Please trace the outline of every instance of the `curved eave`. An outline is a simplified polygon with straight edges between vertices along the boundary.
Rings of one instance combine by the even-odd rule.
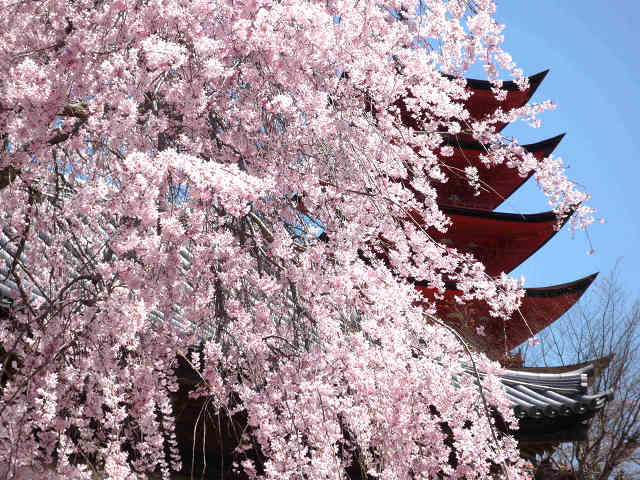
[[[553,211],[548,211],[531,214],[523,214],[503,212],[493,212],[482,209],[474,209],[462,207],[450,206],[441,206],[441,210],[448,215],[454,217],[460,217],[477,218],[493,222],[506,222],[512,224],[533,224],[555,222],[557,218]]]
[[[467,85],[474,93],[466,100],[465,105],[474,120],[479,120],[493,113],[499,108],[505,111],[524,106],[532,97],[549,71],[547,70],[529,77],[529,88],[523,91],[519,90],[516,83],[512,81],[507,81],[503,82],[502,89],[508,91],[505,100],[501,101],[497,100],[491,90],[491,83],[484,80],[467,79]],[[496,124],[495,132],[500,132],[507,124]]]
[[[553,211],[531,214],[515,214],[457,207],[441,206],[441,210],[452,220],[452,225],[446,233],[436,232],[430,233],[434,239],[459,251],[472,254],[485,265],[487,273],[493,277],[503,272],[510,272],[531,256],[550,240],[556,233],[557,218]]]
[[[447,205],[490,210],[494,210],[530,178],[533,172],[525,176],[521,176],[516,169],[503,164],[487,167],[480,161],[480,156],[486,152],[486,148],[478,142],[465,141],[462,137],[450,138],[446,143],[454,147],[454,154],[450,157],[440,157],[440,163],[449,178],[447,182],[434,184],[438,195],[438,202],[443,205]],[[533,144],[523,145],[524,149],[534,155],[538,162],[550,155],[558,145],[564,136],[563,134]],[[463,170],[470,166],[475,167],[478,172],[481,188],[478,192],[470,186]]]
[[[518,314],[505,325],[507,339],[507,348],[511,350],[530,338],[531,333],[536,334],[553,323],[576,303],[596,278],[597,273],[575,281],[550,287],[536,288],[529,288],[525,289],[526,294],[520,309],[529,327],[528,329]]]
[[[533,95],[541,83],[549,72],[549,68],[529,77],[529,89],[525,90]],[[490,81],[478,79],[471,79],[467,78],[466,80],[468,88],[481,91],[490,91],[493,86]],[[509,92],[520,91],[516,81],[504,81],[501,88]]]
[[[529,152],[534,154],[542,152],[546,152],[545,156],[551,153],[557,147],[567,133],[563,133],[553,137],[534,143],[522,145],[523,148]],[[471,140],[462,136],[447,136],[444,140],[444,144],[467,151],[476,151],[481,153],[485,153],[487,149],[483,144],[477,141]]]
[[[523,145],[523,149],[524,148],[531,153],[535,154],[543,152],[545,157],[552,153],[562,140],[565,137],[566,133],[562,133],[558,135],[535,143]]]
[[[613,390],[592,394],[588,394],[589,377],[593,376],[594,368],[592,364],[588,367],[562,373],[538,373],[507,370],[498,377],[504,385],[507,396],[513,404],[516,415],[521,419],[528,418],[537,420],[541,422],[556,422],[561,419],[572,421],[568,417],[583,417],[603,408],[605,404],[613,398]]]
[[[526,290],[528,298],[551,298],[564,297],[568,295],[575,294],[582,295],[593,282],[599,273],[595,273],[578,280],[553,286],[545,287],[527,288]]]
[[[594,376],[595,366],[588,362],[560,373],[546,373],[506,369],[498,377],[512,406],[515,415],[519,420],[519,429],[514,432],[519,440],[539,442],[548,440],[565,441],[573,441],[581,439],[586,431],[581,426],[598,411],[605,407],[607,403],[613,399],[613,390],[592,393],[588,392],[589,380]],[[508,430],[501,417],[497,416],[498,426],[504,431]],[[465,364],[464,369],[467,374],[475,375],[475,370]],[[485,377],[485,373],[480,372],[480,377]]]
[[[524,106],[534,94],[542,81],[549,71],[547,70],[529,77],[529,87],[525,90],[520,90],[515,82],[511,81],[504,81],[502,87],[507,93],[505,100],[499,101],[491,91],[492,85],[487,80],[466,79],[468,89],[472,91],[472,95],[464,101],[465,107],[473,120],[480,120],[493,113],[499,108],[505,111]],[[400,119],[405,126],[418,130],[422,130],[421,121],[414,118],[408,114],[404,100],[401,98],[394,102],[394,105],[400,109]],[[498,124],[495,128],[496,133],[501,131],[507,124]]]
[[[475,348],[484,352],[492,359],[501,359],[506,352],[513,349],[554,322],[576,303],[598,274],[593,274],[573,282],[542,288],[526,288],[520,309],[520,313],[514,312],[510,319],[504,322],[490,316],[488,306],[485,302],[474,300],[460,304],[455,300],[463,293],[453,288],[445,290],[444,297],[436,302],[437,313],[440,318],[460,331],[463,335]],[[429,301],[433,301],[435,292],[426,282],[415,281],[413,286]],[[478,336],[477,327],[484,327],[484,336]],[[521,314],[526,320],[526,325],[522,319]]]

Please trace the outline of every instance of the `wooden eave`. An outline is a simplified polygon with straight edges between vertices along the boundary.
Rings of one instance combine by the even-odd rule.
[[[510,272],[532,255],[540,248],[556,233],[557,219],[554,211],[532,214],[519,214],[492,212],[484,210],[445,206],[441,206],[441,210],[451,219],[452,224],[447,232],[428,231],[434,240],[463,252],[472,254],[485,265],[487,274],[495,276],[503,272]],[[420,223],[419,217],[414,216],[415,220]]]
[[[448,181],[444,183],[439,183],[435,185],[438,196],[438,203],[445,205],[490,210],[494,210],[522,185],[534,172],[522,177],[516,169],[503,164],[488,167],[483,164],[479,157],[487,152],[484,146],[477,142],[471,142],[456,138],[451,138],[448,143],[455,149],[452,157],[440,157],[440,165],[448,177]],[[539,162],[551,154],[565,135],[562,134],[533,144],[523,145],[524,149],[532,154]],[[480,181],[480,189],[477,191],[469,185],[464,170],[467,166],[477,168]]]
[[[480,120],[488,115],[492,114],[499,108],[506,112],[512,109],[524,106],[534,94],[541,83],[550,70],[545,70],[529,77],[529,88],[521,91],[515,82],[511,81],[507,81],[503,82],[502,89],[508,91],[505,100],[499,101],[495,96],[491,90],[492,86],[490,82],[485,80],[467,79],[467,86],[473,93],[470,98],[466,101],[465,105],[474,120]],[[506,126],[506,122],[497,126],[496,133],[500,131]]]
[[[515,81],[504,81],[502,87],[507,92],[505,100],[499,101],[491,90],[492,86],[488,80],[466,79],[467,88],[472,94],[468,99],[464,101],[466,109],[470,114],[472,120],[481,120],[492,114],[499,108],[506,112],[515,108],[519,108],[525,105],[533,95],[547,74],[549,69],[529,77],[529,88],[520,91]],[[405,126],[418,130],[423,130],[422,122],[409,114],[403,100],[400,99],[393,104],[400,109],[400,119]],[[506,123],[496,124],[495,132],[499,132],[505,127]]]
[[[526,288],[520,309],[514,313],[507,322],[490,316],[488,304],[478,300],[469,301],[461,304],[456,301],[456,297],[461,297],[462,293],[454,288],[446,289],[442,299],[437,301],[437,314],[439,318],[458,330],[475,348],[486,353],[489,357],[499,361],[507,352],[513,349],[554,322],[573,306],[595,279],[596,273],[575,281],[550,287],[534,288]],[[432,301],[436,292],[423,282],[414,282],[415,287],[427,300]],[[483,329],[483,334],[477,333]]]

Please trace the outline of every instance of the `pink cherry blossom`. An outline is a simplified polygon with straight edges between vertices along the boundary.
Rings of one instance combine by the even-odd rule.
[[[225,0],[100,2],[62,0],[26,3],[0,0],[0,136],[0,279],[12,304],[0,303],[0,472],[12,480],[45,471],[53,478],[92,478],[93,470],[112,480],[163,474],[183,468],[175,434],[176,364],[188,358],[202,382],[192,390],[220,412],[241,412],[248,425],[236,450],[236,466],[251,478],[340,478],[352,463],[380,479],[431,478],[441,473],[458,478],[493,478],[491,464],[500,464],[509,479],[529,478],[510,435],[495,438],[474,378],[462,372],[469,355],[450,331],[431,319],[435,304],[425,303],[408,279],[425,280],[442,294],[446,281],[456,281],[461,301],[485,300],[497,321],[510,317],[524,295],[516,279],[490,278],[473,258],[431,240],[430,229],[446,230],[450,223],[438,206],[434,186],[447,179],[439,161],[453,152],[443,144],[443,132],[468,134],[490,146],[503,143],[494,125],[523,118],[532,121],[551,104],[534,105],[472,121],[464,103],[469,94],[461,77],[474,62],[481,62],[500,97],[498,72],[507,68],[523,88],[527,81],[501,46],[503,27],[494,20],[494,1],[476,0],[473,13],[464,1],[427,0],[424,13],[404,2]],[[538,184],[560,216],[576,209],[576,228],[593,221],[586,195],[566,178],[560,159],[533,160],[514,142],[489,152],[487,165],[506,163],[524,175],[535,169]],[[508,423],[517,421],[494,374],[481,380],[488,399]],[[418,131],[401,124],[394,102],[410,94],[406,108],[425,128]],[[485,373],[499,367],[478,353],[476,360]],[[452,429],[452,445],[444,440],[443,421]],[[467,169],[469,182],[477,187],[477,171]],[[262,465],[249,449],[260,448]],[[459,462],[448,463],[453,448]]]

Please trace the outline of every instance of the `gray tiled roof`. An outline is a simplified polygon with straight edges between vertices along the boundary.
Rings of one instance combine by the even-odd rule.
[[[552,418],[560,416],[584,415],[602,409],[607,402],[613,398],[613,390],[592,394],[587,394],[588,378],[594,368],[590,368],[586,371],[580,370],[563,374],[536,374],[514,371],[509,371],[500,378],[505,387],[507,395],[514,404],[514,413],[520,418],[530,417],[537,419],[545,417]]]
[[[540,373],[528,371],[512,370],[506,370],[499,378],[505,388],[507,396],[513,404],[514,412],[517,418],[547,421],[561,417],[573,417],[588,418],[604,407],[606,403],[613,398],[613,390],[592,394],[588,394],[588,380],[594,373],[594,365],[589,364],[571,371],[560,373]],[[472,373],[471,368],[466,371]]]
[[[0,229],[0,313],[9,309],[12,303],[12,297],[16,295],[18,291],[18,287],[15,277],[9,274],[10,267],[13,263],[14,257],[18,249],[17,244],[11,239],[17,237],[17,232],[6,226]],[[180,307],[174,306],[171,322],[182,328],[186,327],[183,319]],[[67,258],[74,262],[79,266],[81,262],[76,260],[78,256],[77,252],[68,242],[65,246]],[[180,252],[182,264],[182,269],[186,271],[190,266],[191,255],[184,248]],[[23,286],[32,297],[43,296],[41,292],[36,287],[30,286],[27,279],[23,279]],[[152,312],[151,317],[153,320],[164,321],[164,315],[160,312]],[[102,230],[97,234],[106,240],[111,236],[106,231]],[[46,234],[39,234],[40,241],[46,243],[50,243]],[[24,249],[22,255],[26,257],[29,253],[29,245],[27,244]],[[187,282],[183,282],[184,286],[189,289],[193,289]]]

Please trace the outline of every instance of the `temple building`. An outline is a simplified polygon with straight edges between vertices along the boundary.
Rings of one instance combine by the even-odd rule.
[[[540,288],[527,288],[520,310],[508,322],[489,317],[489,306],[479,300],[460,304],[455,299],[461,294],[452,283],[437,304],[439,317],[457,330],[474,349],[501,363],[507,369],[500,379],[513,406],[520,428],[513,432],[518,440],[523,457],[533,459],[537,454],[554,449],[559,443],[579,441],[586,438],[590,418],[612,398],[613,391],[588,394],[589,381],[608,364],[610,358],[597,359],[585,364],[557,367],[524,367],[520,356],[511,354],[512,350],[562,316],[583,294],[598,274],[594,274],[568,283]],[[556,216],[552,211],[533,214],[500,213],[493,211],[529,178],[503,164],[488,169],[479,158],[487,149],[464,133],[444,140],[454,151],[452,156],[440,157],[441,167],[449,177],[448,182],[437,185],[438,202],[443,212],[451,218],[452,224],[447,232],[428,231],[434,239],[461,252],[470,253],[485,265],[487,274],[493,276],[511,272],[550,240],[558,229]],[[506,111],[526,105],[546,75],[546,71],[529,78],[530,88],[520,92],[514,82],[504,82],[503,87],[508,93],[502,102],[491,92],[491,83],[479,80],[467,80],[467,86],[472,92],[465,105],[474,120],[480,120],[499,109]],[[558,136],[522,147],[540,160],[552,153],[564,136]],[[409,115],[402,102],[398,102],[400,117],[406,126],[420,130],[420,119]],[[477,168],[482,189],[477,190],[470,186],[463,171],[469,166]],[[435,292],[427,283],[415,281],[415,286],[426,299],[432,299]],[[498,132],[507,125],[500,122],[494,129]]]

